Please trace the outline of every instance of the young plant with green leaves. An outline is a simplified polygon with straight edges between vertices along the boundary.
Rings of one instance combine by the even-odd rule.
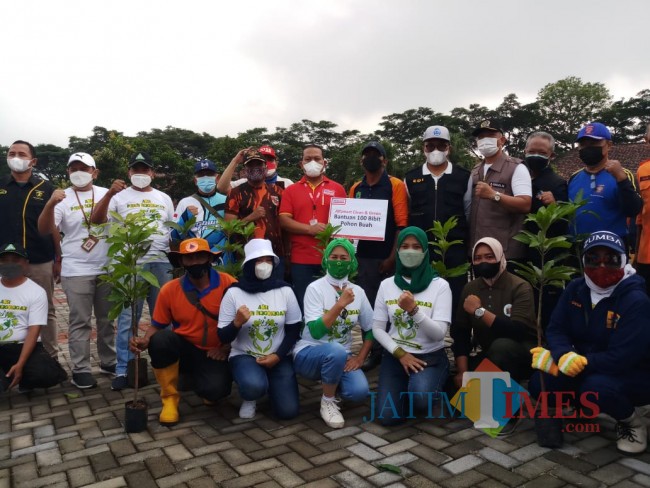
[[[241,275],[244,256],[244,246],[253,237],[255,229],[255,222],[250,222],[246,223],[239,219],[227,220],[218,217],[216,225],[207,227],[217,229],[224,233],[227,238],[223,247],[223,251],[225,258],[222,263],[216,266],[218,270],[236,277]]]
[[[313,247],[322,255],[327,246],[336,236],[342,227],[341,225],[333,226],[332,224],[328,223],[324,229],[320,232],[315,235],[318,245]]]
[[[436,220],[433,223],[433,227],[427,230],[436,238],[428,243],[434,248],[434,252],[440,257],[431,264],[440,277],[445,278],[452,278],[466,275],[470,267],[470,263],[465,263],[448,269],[445,262],[446,253],[452,246],[459,245],[464,245],[463,240],[456,240],[448,241],[447,239],[450,231],[455,228],[458,222],[458,218],[453,216],[443,223]]]
[[[109,245],[108,254],[110,261],[108,265],[104,267],[105,274],[101,275],[100,279],[111,286],[111,291],[108,299],[114,304],[109,313],[109,319],[113,320],[117,318],[124,309],[131,308],[131,332],[133,336],[138,336],[137,306],[138,302],[146,298],[150,286],[159,287],[158,281],[155,275],[145,269],[144,259],[151,246],[153,236],[159,234],[157,217],[148,215],[143,211],[129,214],[124,217],[115,212],[110,212],[111,222],[104,224],[108,229],[108,236],[106,241]],[[135,363],[135,373],[134,404],[138,401],[138,354]]]
[[[526,263],[514,262],[517,267],[516,272],[532,285],[538,292],[537,315],[536,321],[538,346],[542,345],[542,326],[541,322],[543,302],[543,292],[546,285],[561,288],[578,272],[575,267],[562,264],[571,255],[567,251],[572,247],[572,243],[566,235],[551,237],[547,234],[553,225],[562,221],[570,222],[575,216],[577,211],[584,203],[562,202],[554,202],[546,207],[542,206],[536,213],[528,215],[525,221],[535,224],[539,230],[535,233],[523,230],[513,238],[538,251],[540,259],[538,265],[530,261]]]

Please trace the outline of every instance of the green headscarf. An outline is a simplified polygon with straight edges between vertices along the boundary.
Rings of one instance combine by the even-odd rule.
[[[421,264],[415,268],[407,268],[401,262],[397,253],[396,258],[396,272],[394,278],[394,282],[400,289],[410,291],[413,293],[417,293],[426,289],[434,278],[438,276],[436,272],[432,267],[429,261],[428,244],[428,240],[425,232],[421,229],[412,225],[402,230],[398,236],[397,241],[397,251],[407,237],[411,236],[415,237],[421,245],[425,255]],[[412,282],[408,283],[402,276],[410,277]]]
[[[347,239],[340,238],[336,238],[331,241],[326,248],[322,260],[322,268],[326,271],[328,271],[328,264],[329,258],[334,248],[339,246],[344,248],[348,253],[350,257],[350,269],[348,275],[353,274],[358,268],[358,262],[355,254],[355,250],[353,244]],[[331,272],[329,273],[334,276]]]

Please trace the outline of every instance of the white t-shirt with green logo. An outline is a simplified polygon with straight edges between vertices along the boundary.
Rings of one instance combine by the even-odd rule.
[[[148,216],[155,218],[157,222],[157,229],[159,233],[152,237],[153,241],[145,260],[148,262],[168,262],[165,252],[169,252],[169,238],[170,230],[164,224],[165,221],[172,221],[174,214],[173,202],[168,195],[156,189],[144,192],[129,187],[113,196],[109,204],[108,210],[115,212],[124,217],[129,214],[138,212],[144,210]],[[110,213],[108,217],[110,219]]]
[[[382,281],[377,294],[374,312],[374,320],[384,324],[390,320],[390,328],[387,333],[381,328],[373,328],[373,335],[391,354],[397,347],[401,347],[404,351],[414,354],[420,354],[434,352],[444,347],[444,336],[451,320],[452,302],[452,295],[448,282],[441,278],[435,278],[426,289],[413,295],[420,310],[413,318],[396,304],[403,291],[394,283],[394,278],[390,277]],[[427,322],[416,321],[420,317]],[[442,337],[434,341],[433,337]]]
[[[0,342],[24,342],[30,326],[47,326],[48,303],[45,290],[28,278],[24,283],[16,287],[6,287],[0,281]]]
[[[62,263],[61,276],[65,277],[84,276],[95,276],[103,273],[102,267],[108,264],[108,249],[106,228],[91,224],[92,235],[100,239],[90,252],[85,251],[81,246],[89,235],[88,224],[94,206],[104,197],[108,190],[102,187],[93,186],[93,191],[76,192],[72,187],[65,190],[66,198],[55,206],[54,211],[55,224],[64,235],[61,242],[62,254],[63,258]],[[83,214],[80,204],[83,205]]]
[[[363,331],[368,331],[372,329],[373,310],[363,289],[359,286],[352,283],[347,284],[352,288],[355,298],[353,302],[346,307],[347,313],[344,319],[340,314],[327,334],[318,340],[312,337],[307,324],[321,317],[337,303],[339,295],[332,285],[327,282],[326,278],[322,277],[309,285],[306,290],[304,300],[305,325],[303,330],[301,339],[294,348],[294,355],[306,347],[313,346],[335,341],[341,343],[349,353],[352,342],[352,330],[358,323]]]
[[[294,292],[290,287],[286,286],[265,292],[252,294],[235,287],[228,290],[222,300],[219,312],[219,329],[227,326],[233,321],[240,306],[246,305],[251,313],[251,317],[241,328],[236,338],[231,344],[231,357],[243,354],[247,354],[257,357],[265,356],[276,352],[285,337],[284,324],[294,324],[301,321],[301,313]]]

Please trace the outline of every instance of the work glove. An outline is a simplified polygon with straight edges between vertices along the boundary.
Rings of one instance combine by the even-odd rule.
[[[568,352],[561,357],[558,365],[560,372],[570,377],[574,377],[581,373],[584,369],[588,363],[587,358],[578,354],[574,352]]]
[[[538,346],[530,350],[532,357],[532,368],[540,370],[545,372],[554,376],[558,376],[558,367],[555,363],[551,355],[550,351],[542,347]]]

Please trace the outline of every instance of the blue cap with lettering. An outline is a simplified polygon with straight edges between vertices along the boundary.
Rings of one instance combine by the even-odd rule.
[[[578,141],[583,138],[589,138],[599,140],[612,140],[611,134],[608,128],[604,124],[596,122],[593,122],[583,127],[579,132],[577,136],[576,141]]]
[[[583,253],[594,247],[603,246],[610,248],[621,254],[626,254],[625,247],[622,239],[615,233],[608,231],[595,231],[584,241]]]
[[[194,169],[194,173],[197,173],[204,170],[208,170],[217,173],[217,169],[215,164],[211,160],[205,159],[204,159],[196,163],[195,164]]]

